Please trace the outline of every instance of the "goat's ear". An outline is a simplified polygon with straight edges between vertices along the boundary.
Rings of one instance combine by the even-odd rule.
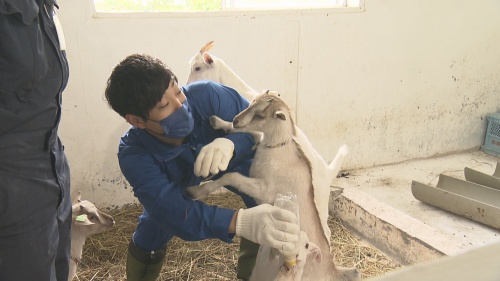
[[[200,54],[204,54],[203,53],[208,51],[213,47],[214,41],[212,41],[214,40],[210,41],[203,46],[200,50]]]
[[[88,219],[87,215],[78,215],[80,216],[76,216],[74,220],[75,224],[80,225],[91,225],[95,224],[93,223]]]
[[[73,205],[79,203],[81,200],[81,193],[82,192],[78,191],[76,196],[74,198],[72,203]]]
[[[278,111],[275,113],[275,117],[281,120],[286,121],[287,119],[285,113],[282,111]]]
[[[268,94],[273,96],[280,97],[280,94],[275,91],[272,90],[268,90],[267,93]]]
[[[206,64],[210,65],[214,62],[211,56],[209,55],[211,54],[209,54],[205,52],[204,54],[203,52],[203,59]]]
[[[91,220],[86,219],[88,220],[82,222],[78,221],[76,221],[74,222],[78,225],[83,225],[81,226],[86,225],[92,225],[95,224],[90,221]]]
[[[309,245],[308,249],[309,253],[307,254],[311,255],[312,258],[315,262],[320,263],[321,263],[322,257],[321,251],[319,247],[315,244],[311,242],[308,243]]]

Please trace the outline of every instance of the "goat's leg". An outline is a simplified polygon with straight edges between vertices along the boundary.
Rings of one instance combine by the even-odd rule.
[[[232,173],[228,173],[224,175],[220,178],[216,180],[212,181],[196,186],[189,187],[185,190],[189,196],[194,199],[199,199],[205,197],[219,188],[223,186],[232,186],[242,192],[256,199],[260,198],[264,195],[264,191],[265,187],[261,180],[255,178],[251,178],[244,176],[239,173],[234,172]]]
[[[245,130],[234,128],[232,122],[229,122],[222,119],[215,115],[209,117],[209,119],[212,127],[217,130],[217,129],[221,129],[225,131],[225,132],[229,134],[232,133],[246,133],[250,134],[253,138],[256,145],[260,143],[262,137],[262,133],[258,132]]]
[[[195,200],[198,200],[205,197],[209,195],[220,188],[224,186],[220,184],[218,180],[214,180],[216,181],[209,181],[199,185],[186,188],[186,192],[189,197]]]
[[[236,129],[233,128],[232,122],[229,122],[222,119],[215,115],[213,115],[209,117],[209,120],[212,127],[217,130],[217,129],[221,129],[225,131],[227,133],[231,133],[235,131]]]
[[[335,157],[332,162],[328,165],[329,174],[331,178],[330,182],[337,177],[342,167],[343,162],[345,158],[349,152],[349,147],[345,144],[339,148]]]

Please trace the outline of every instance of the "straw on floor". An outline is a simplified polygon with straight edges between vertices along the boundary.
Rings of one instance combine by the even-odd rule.
[[[225,280],[236,281],[236,268],[239,246],[239,239],[235,238],[235,243],[229,244],[213,239],[197,242],[187,242],[175,238],[169,243],[167,257],[162,269],[159,280],[169,281],[178,280],[188,281],[203,280]],[[126,281],[125,264],[128,244],[137,222],[137,218],[142,212],[142,206],[135,204],[131,204],[108,212],[114,216],[116,223],[115,227],[110,231],[87,238],[83,253],[83,257],[74,280],[89,281]],[[377,249],[363,242],[346,229],[340,220],[334,217],[330,217],[328,223],[332,233],[332,253],[338,266],[349,267],[357,267],[362,273],[363,279],[384,274],[402,266],[399,263],[387,257]],[[243,203],[239,197],[230,192],[210,196],[202,200],[209,204],[232,208],[244,208]]]

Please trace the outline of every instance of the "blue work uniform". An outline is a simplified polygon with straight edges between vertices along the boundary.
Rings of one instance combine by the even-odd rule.
[[[186,196],[184,188],[199,184],[203,179],[194,175],[194,163],[201,148],[215,139],[222,137],[230,139],[234,144],[234,153],[226,172],[233,171],[247,175],[254,155],[254,140],[250,135],[241,133],[227,135],[223,130],[215,130],[210,126],[209,117],[215,115],[227,121],[232,121],[235,116],[250,104],[233,89],[211,81],[200,81],[181,88],[188,100],[194,120],[194,127],[185,144],[178,146],[167,145],[151,135],[145,130],[133,127],[121,138],[118,155],[121,171],[132,187],[135,195],[143,206],[144,210],[133,236],[134,243],[144,251],[155,251],[163,247],[174,236],[189,241],[197,241],[209,238],[216,238],[230,243],[235,235],[228,234],[228,227],[235,211],[217,206],[210,206],[201,201],[192,200]],[[255,206],[255,200],[245,195],[241,196],[248,208]],[[218,173],[219,177],[224,173]]]
[[[69,74],[66,53],[62,51],[54,20],[57,5],[54,0],[0,0],[0,280],[5,281],[32,280],[48,281],[67,280],[69,268],[71,220],[70,179],[68,163],[65,157],[62,144],[58,137],[58,128],[61,116],[62,93],[67,83]]]

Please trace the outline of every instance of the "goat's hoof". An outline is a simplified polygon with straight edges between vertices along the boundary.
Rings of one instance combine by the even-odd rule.
[[[345,281],[357,281],[361,280],[361,274],[357,268],[344,268],[340,267],[338,268],[340,275],[340,280]]]
[[[215,129],[221,129],[221,120],[224,121],[218,117],[219,116],[213,115],[209,117],[209,119],[211,126]]]
[[[196,186],[192,187],[190,187],[186,188],[186,193],[190,199],[196,200],[200,198],[200,187]]]
[[[216,128],[216,116],[214,115],[215,116],[210,116],[209,119],[209,121],[211,125],[215,130]]]
[[[260,143],[261,142],[254,142],[256,143],[252,146],[251,150],[256,150],[258,147]]]

